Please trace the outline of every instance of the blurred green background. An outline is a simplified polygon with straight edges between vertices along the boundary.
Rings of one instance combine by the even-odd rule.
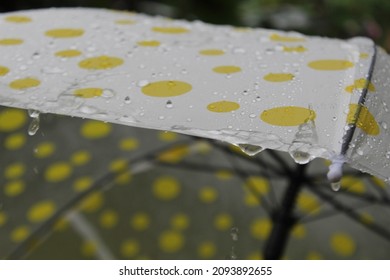
[[[183,18],[191,20],[200,20],[211,23],[270,28],[285,30],[296,30],[306,34],[343,38],[358,36],[364,36],[372,38],[375,42],[390,51],[390,0],[316,0],[307,1],[289,0],[202,0],[164,0],[160,1],[144,0],[33,0],[0,1],[0,11],[4,12],[25,9],[31,9],[47,7],[68,7],[75,6],[133,10],[142,13],[163,15],[175,18]]]

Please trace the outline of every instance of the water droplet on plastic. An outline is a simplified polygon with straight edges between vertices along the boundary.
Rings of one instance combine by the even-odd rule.
[[[38,130],[39,130],[40,124],[40,118],[38,113],[38,116],[34,117],[32,117],[32,119],[28,128],[28,134],[31,136],[35,135]]]
[[[248,144],[238,144],[237,146],[246,154],[250,156],[253,156],[263,151],[265,149],[260,146]]]
[[[107,98],[111,98],[115,96],[115,92],[113,90],[109,89],[104,89],[102,95],[102,97]]]
[[[125,105],[126,104],[130,104],[131,102],[131,98],[128,96],[126,96],[124,100]]]
[[[140,80],[139,82],[138,80],[137,86],[139,87],[143,87],[148,85],[149,83],[149,81],[147,80]]]
[[[171,100],[168,100],[166,103],[165,107],[169,109],[173,108],[173,104]]]
[[[250,114],[249,117],[252,118],[256,118],[256,114]]]
[[[94,107],[90,106],[83,105],[85,106],[81,106],[79,109],[80,112],[85,114],[89,114],[88,115],[97,113],[98,110]]]
[[[32,58],[35,59],[39,59],[40,57],[40,53],[36,52],[34,54],[33,52]]]
[[[388,127],[386,122],[382,122],[381,125],[383,129],[387,130],[387,126]]]
[[[336,182],[332,182],[331,185],[331,189],[336,192],[340,190],[341,186],[341,185],[340,181]]]
[[[356,153],[361,156],[364,154],[363,150],[359,148],[356,150]]]
[[[333,117],[332,120],[335,121],[337,120],[337,117]]]
[[[297,150],[293,151],[291,151],[289,152],[294,161],[299,164],[306,164],[312,160],[311,155],[309,153]]]
[[[35,118],[39,117],[40,113],[38,110],[28,109],[28,114],[31,118]]]
[[[159,116],[158,119],[160,120],[164,120],[166,118],[163,116]]]
[[[390,151],[387,151],[385,155],[386,158],[389,159],[390,159]]]
[[[43,73],[50,74],[60,74],[64,72],[64,70],[58,67],[44,67],[42,70]]]
[[[230,235],[233,242],[234,240],[234,242],[238,241],[238,239],[239,235],[238,237],[239,229],[236,227],[232,227],[230,231]]]
[[[235,48],[234,50],[233,48],[233,53],[236,54],[245,54],[246,52],[246,50],[242,48]]]

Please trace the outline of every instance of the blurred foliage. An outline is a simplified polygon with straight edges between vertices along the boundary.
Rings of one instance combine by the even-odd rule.
[[[49,7],[68,7],[72,6],[99,7],[133,10],[140,12],[152,14],[161,14],[167,16],[192,20],[198,19],[209,23],[237,25],[292,30],[296,30],[306,34],[344,38],[356,36],[366,36],[373,39],[378,43],[390,51],[390,4],[389,0],[314,0],[309,1],[295,0],[175,0],[55,0],[13,0],[13,1],[0,1],[0,11],[3,12],[16,10]]]

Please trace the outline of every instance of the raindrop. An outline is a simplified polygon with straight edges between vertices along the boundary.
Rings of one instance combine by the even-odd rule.
[[[169,109],[173,108],[173,104],[171,100],[168,100],[166,103],[165,107]]]
[[[248,90],[244,90],[242,93],[242,95],[247,96],[249,94]]]
[[[28,134],[31,136],[35,135],[38,130],[39,130],[40,122],[39,112],[38,111],[34,111],[34,114],[29,115],[31,116],[34,115],[34,117],[32,117],[32,119],[28,128]],[[36,113],[37,112],[39,113]]]
[[[364,154],[363,150],[359,148],[356,150],[356,153],[361,156]]]
[[[109,89],[104,89],[102,95],[102,97],[107,98],[111,98],[115,96],[115,92],[113,90]]]
[[[252,118],[256,118],[256,114],[250,114],[249,117]]]
[[[185,69],[182,69],[181,72],[183,74],[187,74],[189,72]]]
[[[250,156],[253,156],[263,151],[264,149],[263,147],[255,145],[247,144],[238,144],[237,146],[246,154]]]
[[[337,120],[337,117],[333,117],[332,120],[335,121]]]
[[[232,227],[230,231],[230,234],[232,241],[236,242],[238,241],[238,237],[239,229],[236,227]]]
[[[390,159],[390,151],[387,151],[385,155],[386,158],[389,159]]]
[[[301,151],[295,150],[296,151],[291,151],[289,152],[294,161],[299,164],[306,164],[312,160],[311,155],[309,153]]]
[[[28,109],[28,114],[31,118],[35,118],[39,117],[40,113],[38,110]]]
[[[39,59],[40,57],[40,53],[36,52],[34,54],[33,52],[32,58],[35,59]]]
[[[160,120],[164,120],[166,118],[163,116],[159,116],[158,119]]]
[[[381,125],[384,130],[387,130],[387,123],[386,122],[382,122]]]
[[[148,85],[149,83],[149,81],[147,80],[140,80],[139,82],[138,80],[137,86],[139,87],[143,87]]]
[[[124,100],[125,105],[126,104],[130,104],[131,102],[131,98],[128,96],[126,96]]]
[[[82,106],[79,109],[80,112],[86,114],[94,114],[98,111],[95,107],[89,106],[84,106],[86,105]]]
[[[331,189],[336,192],[340,190],[341,186],[341,185],[340,181],[336,182],[331,183]]]
[[[42,70],[43,73],[50,74],[59,74],[64,72],[64,70],[58,67],[44,67]]]

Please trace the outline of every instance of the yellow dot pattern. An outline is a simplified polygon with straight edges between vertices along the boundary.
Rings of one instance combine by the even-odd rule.
[[[84,211],[88,213],[92,213],[95,212],[101,208],[104,203],[104,198],[101,192],[95,192],[91,194],[81,202],[80,208]]]
[[[90,177],[83,177],[76,179],[73,184],[73,189],[78,192],[81,192],[86,190],[92,185],[93,181]]]
[[[101,227],[106,228],[111,228],[115,226],[118,222],[118,215],[115,211],[111,210],[105,210],[100,216],[100,220],[99,220]]]
[[[0,46],[8,46],[19,45],[23,44],[24,41],[22,39],[14,38],[3,38],[5,39],[0,39]]]
[[[12,134],[7,137],[6,137],[4,145],[7,150],[12,150],[12,151],[20,149],[25,143],[26,141],[26,137],[24,134],[20,133],[14,133],[16,134]],[[0,131],[4,131],[4,124],[3,127],[2,129],[2,123],[0,120]],[[6,129],[10,129],[10,127],[7,123],[6,128]],[[1,120],[1,116],[0,114],[0,118]]]
[[[223,50],[219,49],[205,49],[200,51],[199,50],[199,54],[207,56],[217,56],[225,54],[225,52]]]
[[[286,52],[291,52],[302,53],[307,51],[307,49],[306,48],[302,46],[298,46],[294,47],[283,46],[283,51]]]
[[[288,106],[284,107],[278,107],[263,111],[260,116],[260,119],[266,123],[277,126],[297,126],[305,123],[310,120],[314,120],[316,118],[316,114],[313,110],[301,107],[293,106]]]
[[[178,180],[177,181],[174,177],[164,176],[165,177],[161,177],[154,181],[152,188],[153,188],[153,194],[159,199],[166,201],[172,200],[176,198],[180,193],[181,189],[181,186]]]
[[[328,59],[330,60],[321,60],[313,61],[308,64],[309,67],[315,70],[332,71],[344,70],[350,68],[354,66],[354,63],[350,61],[344,60]]]
[[[353,255],[356,251],[356,244],[354,240],[353,240],[351,236],[345,233],[336,233],[331,236],[330,243],[332,250],[337,254],[343,257],[349,257]]]
[[[87,121],[82,125],[81,130],[81,135],[86,138],[89,139],[97,139],[105,137],[111,132],[111,125],[103,122],[97,121]]]
[[[217,199],[218,195],[217,191],[213,187],[205,186],[206,187],[202,187],[199,192],[199,199],[204,203],[208,203],[206,204],[212,203]]]
[[[218,113],[222,113],[231,112],[239,109],[240,107],[240,105],[238,103],[230,101],[218,101],[216,102],[210,103],[207,107],[208,110],[212,112]]]
[[[156,40],[151,40],[147,41],[138,41],[137,44],[142,47],[157,47],[161,45],[161,42]]]
[[[124,138],[126,139],[122,139],[119,144],[120,149],[124,151],[131,151],[137,149],[139,146],[139,142],[137,138]]]
[[[138,231],[143,231],[147,229],[149,227],[150,223],[150,218],[148,214],[143,212],[139,212],[139,213],[134,214],[130,221],[130,226],[131,224],[132,228]]]
[[[376,89],[373,83],[363,78],[355,80],[354,84],[346,87],[345,90],[346,92],[351,93],[355,90],[361,90],[367,87],[367,89],[371,92],[375,92],[376,90]]]
[[[361,194],[366,192],[366,188],[364,182],[358,178],[351,176],[343,176],[341,183],[342,188],[348,191]]]
[[[304,42],[305,40],[306,39],[302,37],[290,36],[283,36],[275,33],[271,35],[270,36],[270,40],[278,42]]]
[[[119,66],[123,64],[124,60],[120,58],[116,57],[106,56],[97,56],[99,57],[94,57],[83,60],[78,64],[80,68],[90,70],[106,70],[114,68]]]
[[[178,138],[178,134],[174,132],[169,131],[165,131],[163,132],[159,132],[158,135],[159,140],[166,142],[170,142],[174,141]]]
[[[70,38],[79,37],[83,35],[84,34],[84,30],[83,29],[65,28],[63,29],[52,29],[45,32],[45,35],[54,38]]]
[[[365,133],[369,135],[378,135],[380,132],[380,128],[374,117],[365,106],[362,106],[358,104],[350,104],[349,106],[349,110],[347,118],[347,123],[350,124],[354,124],[359,128]]]
[[[158,155],[157,158],[159,161],[173,163],[177,163],[184,159],[189,153],[189,149],[187,145],[178,145],[178,146],[163,152]]]
[[[23,181],[19,180],[14,180],[16,181],[11,181],[7,183],[4,187],[4,192],[6,196],[13,197],[20,195],[24,190],[25,188],[25,184]]]
[[[128,19],[123,19],[115,21],[116,24],[123,25],[131,25],[136,23],[136,21]]]
[[[44,175],[46,181],[51,183],[55,183],[60,182],[68,178],[72,173],[73,169],[71,165],[66,162],[55,162],[46,169]]]
[[[199,257],[203,259],[209,259],[213,257],[216,253],[217,249],[213,242],[208,241],[201,243],[197,248],[197,252]]]
[[[103,92],[103,89],[99,88],[84,88],[82,89],[78,89],[74,91],[74,95],[78,97],[85,98],[92,98],[101,96]]]
[[[190,224],[190,220],[188,216],[187,215],[183,213],[181,213],[174,215],[171,219],[171,224],[173,229],[180,231],[180,230],[184,230],[188,228]]]
[[[179,251],[183,246],[185,241],[184,236],[180,233],[176,231],[172,230],[168,230],[163,232],[162,232],[160,236],[159,237],[159,246],[162,251],[168,253],[173,253]]]
[[[32,21],[33,20],[29,17],[20,15],[16,15],[12,16],[9,16],[5,18],[6,21],[12,23],[28,23]]]
[[[79,56],[83,53],[82,52],[77,50],[70,49],[68,50],[64,50],[56,52],[55,55],[59,57],[66,58],[70,58]]]
[[[71,155],[71,163],[74,165],[79,166],[87,164],[90,161],[91,157],[91,153],[86,150],[81,150],[76,152]]]
[[[0,211],[0,228],[6,224],[8,218],[4,211]]]
[[[41,83],[38,79],[32,78],[22,78],[24,79],[19,79],[12,81],[9,85],[10,88],[17,90],[22,90],[30,88],[38,87]]]
[[[264,80],[268,81],[269,82],[284,82],[293,80],[294,77],[295,76],[289,73],[270,73],[264,76]]]
[[[300,210],[305,213],[310,214],[315,214],[319,212],[320,208],[320,203],[317,198],[310,194],[306,193],[301,193],[298,197],[297,201],[297,205]]]
[[[153,26],[152,31],[159,33],[168,34],[182,34],[187,33],[190,31],[186,28],[180,27],[154,27]]]
[[[4,66],[1,66],[0,64],[0,76],[4,76],[9,73],[9,68]]]
[[[181,95],[190,92],[192,88],[192,86],[188,83],[181,81],[171,80],[167,80],[169,81],[160,81],[151,83],[143,87],[142,88],[142,93],[148,96],[157,97],[172,97]]]
[[[240,67],[232,65],[227,65],[223,66],[219,66],[215,67],[212,69],[215,73],[224,74],[231,74],[235,73],[243,71],[242,70]]]
[[[7,179],[15,179],[21,177],[25,172],[26,168],[24,164],[19,162],[18,162],[8,165],[4,171],[4,177]]]
[[[216,216],[214,220],[214,225],[217,230],[225,231],[231,228],[233,224],[233,220],[231,216],[230,215],[225,213],[221,213]]]
[[[11,231],[10,239],[14,242],[18,243],[21,242],[27,238],[30,233],[30,229],[26,226],[20,226]]]
[[[28,220],[35,223],[37,222],[41,222],[53,215],[56,209],[54,202],[50,201],[42,201],[38,203],[37,203],[30,208],[27,213]]]
[[[34,156],[38,158],[46,158],[52,155],[54,152],[56,148],[54,143],[50,142],[41,142],[34,150]]]
[[[132,258],[136,256],[139,252],[140,250],[140,246],[138,242],[134,239],[127,239],[129,240],[125,240],[121,245],[121,249],[120,247],[121,253],[122,255],[127,258]]]
[[[266,195],[269,191],[269,185],[268,180],[262,177],[256,176],[251,176],[246,180],[245,185],[244,187],[262,195]]]
[[[27,116],[25,112],[21,110],[8,108],[6,109],[1,111],[0,114],[0,132],[10,132],[16,130],[20,128],[25,124],[27,120]],[[16,135],[8,141],[12,142],[12,140],[17,140],[13,138],[19,138]],[[12,145],[11,143],[8,145]]]
[[[271,222],[267,219],[258,219],[254,221],[251,223],[250,228],[251,235],[255,238],[263,240],[265,240],[268,236],[271,230],[272,224],[271,226]]]

